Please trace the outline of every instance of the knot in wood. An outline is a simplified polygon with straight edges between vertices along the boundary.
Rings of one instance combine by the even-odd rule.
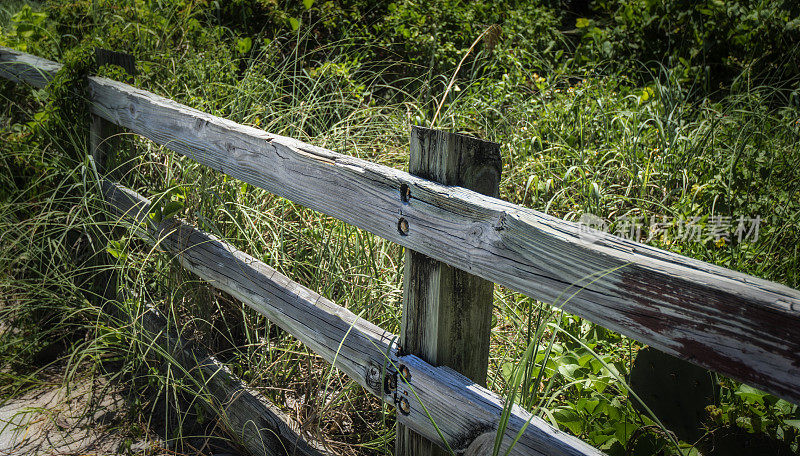
[[[484,228],[480,223],[475,223],[468,228],[466,237],[466,241],[469,245],[474,246],[478,246],[481,242],[484,232]]]
[[[138,118],[140,114],[136,107],[135,103],[130,103],[128,107],[128,110],[132,119],[138,119]]]

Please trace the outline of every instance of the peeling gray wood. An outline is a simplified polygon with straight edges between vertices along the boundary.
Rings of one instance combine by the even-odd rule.
[[[488,365],[493,292],[493,283],[433,259],[421,253],[406,248],[405,253],[401,345],[404,352],[415,355],[435,366],[448,366],[480,385],[485,387]],[[410,174],[443,184],[460,186],[497,198],[502,167],[499,144],[463,135],[414,126],[411,131]],[[415,456],[447,454],[430,442],[398,423],[396,435],[395,455]]]
[[[442,441],[428,416],[436,423],[451,449],[460,454],[473,454],[491,434],[493,442],[504,403],[498,396],[447,367],[434,367],[412,355],[398,356],[394,343],[398,338],[284,276],[265,264],[209,234],[200,231],[182,222],[171,219],[154,226],[148,222],[149,201],[132,191],[104,180],[103,192],[106,199],[125,223],[142,237],[172,255],[188,270],[193,272],[213,286],[230,294],[269,319],[295,337],[366,389],[386,402],[405,401],[408,415],[398,411],[398,422],[442,446]],[[558,430],[515,405],[503,439],[505,451],[522,428],[529,422],[517,443],[510,450],[511,455],[598,455],[602,453],[578,439]],[[401,377],[397,387],[387,389],[386,379],[404,366],[408,369],[405,377]]]
[[[599,232],[590,239],[580,236],[578,225],[458,187],[440,185],[394,169],[336,153],[209,115],[128,85],[101,78],[90,78],[94,113],[195,160],[231,176],[354,225],[453,266],[564,309],[671,354],[742,381],[800,404],[800,292],[788,287]],[[0,76],[40,85],[44,81],[39,71],[53,73],[58,65],[16,51],[0,48]],[[401,200],[400,186],[406,184],[412,193],[408,205]],[[401,217],[408,225],[407,235],[401,235],[397,228]]]
[[[494,283],[429,258],[423,254],[407,248],[405,264],[402,348],[405,352],[414,354],[433,365],[446,365],[485,387],[488,364],[492,303]],[[414,175],[447,185],[456,185],[477,191],[490,196],[498,196],[502,164],[498,144],[463,135],[433,130],[414,126],[411,135],[410,172]]]

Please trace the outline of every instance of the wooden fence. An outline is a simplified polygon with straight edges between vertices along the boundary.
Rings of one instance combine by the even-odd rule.
[[[434,261],[549,303],[683,359],[741,381],[796,403],[800,402],[800,292],[781,285],[603,233],[586,240],[576,224],[488,196],[494,190],[477,188],[481,193],[453,185],[453,179],[433,176],[437,182],[216,117],[123,83],[90,76],[91,113],[216,170],[395,242]],[[108,180],[102,181],[103,195],[130,228],[174,254],[184,267],[266,316],[383,401],[398,406],[397,424],[456,454],[484,454],[491,451],[504,405],[503,399],[450,368],[431,365],[416,355],[398,351],[398,338],[291,280],[218,238],[172,218],[154,226],[147,218],[150,201]],[[514,405],[502,443],[513,454],[601,454],[595,449]],[[43,88],[61,65],[7,48],[0,48],[0,76]],[[423,176],[442,164],[418,165]],[[416,137],[433,150],[442,146]],[[418,128],[416,135],[431,135]]]

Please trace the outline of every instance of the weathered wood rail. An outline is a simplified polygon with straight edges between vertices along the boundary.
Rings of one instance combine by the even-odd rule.
[[[442,262],[579,315],[673,355],[747,383],[796,403],[800,402],[800,292],[785,286],[599,232],[590,242],[581,236],[576,224],[459,187],[442,185],[410,174],[215,117],[129,85],[98,77],[89,77],[92,113],[223,173],[339,219]],[[448,369],[433,367],[415,357],[397,357],[389,334],[303,288],[215,238],[178,222],[169,230],[159,226],[157,233],[169,244],[180,247],[178,258],[185,266],[273,319],[370,391],[389,401],[377,382],[402,363],[410,369],[414,393],[405,396],[411,407],[409,415],[398,413],[398,421],[442,445],[427,415],[420,415],[419,399],[439,426],[447,445],[460,453],[477,444],[496,428],[500,399]],[[590,454],[592,449],[533,418],[513,451],[519,454]],[[0,47],[0,76],[42,88],[61,65],[13,50]],[[117,187],[109,196],[128,209],[148,204],[142,199]],[[522,409],[514,409],[511,429],[519,430],[530,417]],[[456,402],[474,415],[455,417],[450,406]],[[223,257],[234,266],[218,271],[213,265]],[[124,193],[133,203],[124,203],[116,196]]]
[[[434,422],[453,451],[468,454],[485,439],[475,439],[484,434],[495,435],[503,406],[501,398],[446,367],[433,367],[413,355],[399,356],[394,343],[398,338],[286,277],[258,260],[240,251],[223,241],[175,219],[168,219],[155,226],[149,220],[150,202],[133,191],[105,180],[102,193],[117,213],[127,218],[131,229],[148,241],[173,255],[188,270],[231,295],[276,323],[370,392],[389,403],[406,402],[408,413],[398,413],[398,421],[433,441],[441,441]],[[516,455],[540,454],[545,455],[600,454],[583,442],[553,428],[542,420],[515,406],[506,434],[504,453],[519,431],[524,429],[520,439],[509,454]],[[396,388],[387,388],[387,380],[399,384]],[[400,370],[404,375],[395,377]]]

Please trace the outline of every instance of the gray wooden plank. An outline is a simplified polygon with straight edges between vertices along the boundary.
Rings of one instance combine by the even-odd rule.
[[[0,77],[2,77],[18,83],[26,83],[37,88],[44,88],[49,81],[62,66],[61,64],[29,54],[0,46]]]
[[[488,367],[492,306],[494,286],[492,282],[453,267],[407,248],[405,254],[401,343],[404,353],[414,354],[434,366],[447,366],[485,387]],[[456,185],[497,197],[502,167],[499,144],[464,135],[414,126],[411,132],[411,146],[409,170],[413,175],[448,185]],[[398,423],[396,437],[395,454],[417,456],[447,454],[430,442]]]
[[[440,445],[445,446],[432,422],[438,427],[450,448],[458,453],[474,453],[490,437],[494,441],[503,407],[501,398],[447,367],[434,367],[412,355],[398,356],[396,344],[397,337],[284,276],[265,264],[211,235],[198,230],[178,220],[170,219],[154,225],[148,221],[149,201],[132,191],[105,180],[102,190],[107,201],[137,234],[172,255],[186,268],[216,287],[230,294],[269,319],[312,349],[374,395],[391,404],[405,402],[397,416],[400,423]],[[503,441],[512,455],[597,455],[602,453],[576,438],[560,431],[515,405]],[[386,379],[403,367],[408,369],[395,388],[387,388]],[[511,447],[511,443],[522,428],[525,428],[517,444]]]
[[[291,200],[337,218],[453,266],[574,313],[670,354],[745,382],[794,402],[800,402],[800,292],[785,286],[606,234],[587,241],[576,224],[458,187],[441,185],[389,168],[242,125],[192,109],[146,91],[106,79],[90,78],[94,113],[210,167]],[[24,68],[31,63],[43,71],[53,71],[55,64],[3,47],[0,51],[0,76],[40,82],[36,73]],[[400,198],[401,185],[409,187],[412,197],[407,205]],[[409,224],[406,236],[397,231],[401,217]]]

